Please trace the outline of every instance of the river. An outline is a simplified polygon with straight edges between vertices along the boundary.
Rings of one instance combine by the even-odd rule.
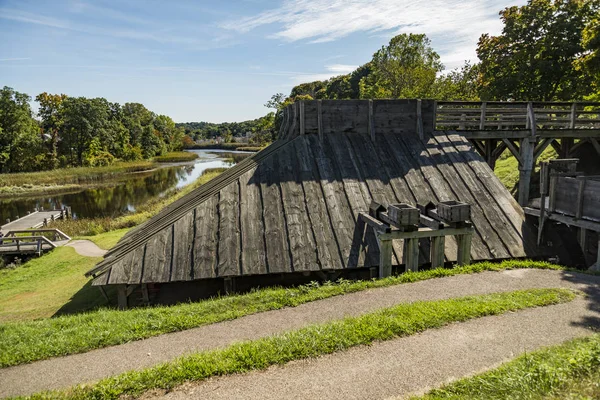
[[[19,216],[24,216],[28,212],[40,207],[45,209],[60,208],[70,205],[74,218],[103,217],[114,217],[134,211],[136,207],[155,197],[161,196],[173,188],[181,188],[195,181],[208,169],[230,167],[252,153],[235,151],[213,150],[188,150],[199,155],[199,158],[192,163],[169,165],[147,172],[128,174],[128,176],[108,186],[85,189],[74,193],[30,197],[14,199],[0,199],[0,225],[6,222],[9,217],[12,221]]]

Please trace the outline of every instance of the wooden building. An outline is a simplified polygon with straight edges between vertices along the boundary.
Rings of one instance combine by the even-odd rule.
[[[377,246],[358,221],[360,213],[367,212],[372,199],[382,204],[405,203],[413,205],[455,200],[471,204],[471,220],[474,227],[470,255],[474,261],[537,257],[536,233],[526,226],[523,210],[496,177],[486,162],[473,148],[469,141],[459,134],[434,130],[436,102],[428,100],[349,100],[345,101],[307,101],[295,103],[286,109],[279,139],[269,147],[231,168],[218,177],[170,205],[150,220],[129,232],[88,275],[96,286],[120,285],[122,298],[137,287],[142,287],[146,299],[146,284],[166,284],[181,282],[217,281],[227,285],[245,278],[275,277],[280,280],[297,275],[326,274],[355,270],[368,270],[379,263]],[[457,242],[450,237],[445,244],[444,260],[454,262],[457,258]],[[392,251],[394,269],[402,271],[403,247],[395,242]],[[429,264],[429,251],[424,244],[419,250],[419,265]]]

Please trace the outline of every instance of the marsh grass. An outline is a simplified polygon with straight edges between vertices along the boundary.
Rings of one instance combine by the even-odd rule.
[[[561,267],[544,262],[522,261],[506,261],[497,265],[488,262],[446,269],[438,269],[406,273],[377,280],[357,281],[340,280],[336,283],[328,282],[321,284],[315,283],[292,288],[267,288],[255,290],[248,293],[218,297],[193,303],[185,303],[173,306],[159,306],[126,310],[101,309],[96,311],[74,315],[66,315],[55,318],[32,321],[27,321],[0,325],[0,368],[63,355],[73,354],[168,333],[233,319],[256,313],[288,307],[295,307],[304,303],[374,288],[385,287],[436,278],[491,271],[520,268],[531,268],[561,270]]]
[[[155,162],[163,163],[180,162],[187,162],[196,160],[198,158],[198,154],[191,152],[180,151],[182,152],[170,152],[164,155],[160,156],[154,157]]]
[[[534,289],[522,291],[476,296],[437,301],[418,302],[399,305],[361,316],[315,325],[265,338],[233,344],[223,349],[198,353],[140,371],[132,371],[103,380],[93,385],[76,387],[71,390],[34,395],[33,398],[116,399],[125,395],[136,396],[152,389],[170,389],[185,382],[203,380],[210,377],[240,373],[267,368],[272,365],[282,364],[295,360],[310,358],[345,350],[352,347],[414,334],[456,322],[528,308],[568,302],[575,298],[575,292],[563,289]]]
[[[412,400],[466,399],[497,400],[510,399],[514,400],[569,399],[600,399],[600,333],[587,338],[578,339],[556,346],[526,354],[485,373],[463,379],[434,390],[422,397],[413,397]]]

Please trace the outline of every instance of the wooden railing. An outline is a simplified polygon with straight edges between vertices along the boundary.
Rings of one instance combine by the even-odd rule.
[[[11,230],[6,233],[4,237],[5,238],[20,237],[31,236],[35,237],[40,236],[51,236],[53,241],[64,240],[70,240],[71,238],[63,232],[58,229],[42,228],[33,228],[35,229],[17,230]]]
[[[45,250],[53,249],[57,247],[55,243],[54,243],[44,236],[13,236],[11,237],[4,237],[0,238],[0,254],[5,253],[35,253],[39,255]],[[47,244],[46,248],[43,247]]]
[[[480,131],[489,130],[526,130],[535,132],[536,128],[541,130],[580,129],[600,129],[600,103],[594,102],[578,102],[574,103],[562,102],[436,102],[435,125],[436,130]]]

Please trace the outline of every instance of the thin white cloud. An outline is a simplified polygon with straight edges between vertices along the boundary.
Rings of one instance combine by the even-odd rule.
[[[288,42],[306,40],[312,43],[320,43],[336,40],[357,32],[374,33],[389,37],[399,33],[426,33],[435,44],[450,40],[456,42],[456,47],[438,50],[449,68],[457,65],[456,56],[464,54],[473,59],[475,46],[481,33],[499,33],[502,26],[497,13],[507,6],[525,4],[526,0],[285,0],[281,6],[237,20],[223,23],[221,27],[244,33],[265,25],[275,25],[275,32],[270,37]]]
[[[317,73],[307,73],[293,74],[290,79],[293,81],[294,85],[302,83],[326,80],[336,76],[348,74],[354,71],[357,67],[356,65],[335,64],[324,66],[327,72]]]

